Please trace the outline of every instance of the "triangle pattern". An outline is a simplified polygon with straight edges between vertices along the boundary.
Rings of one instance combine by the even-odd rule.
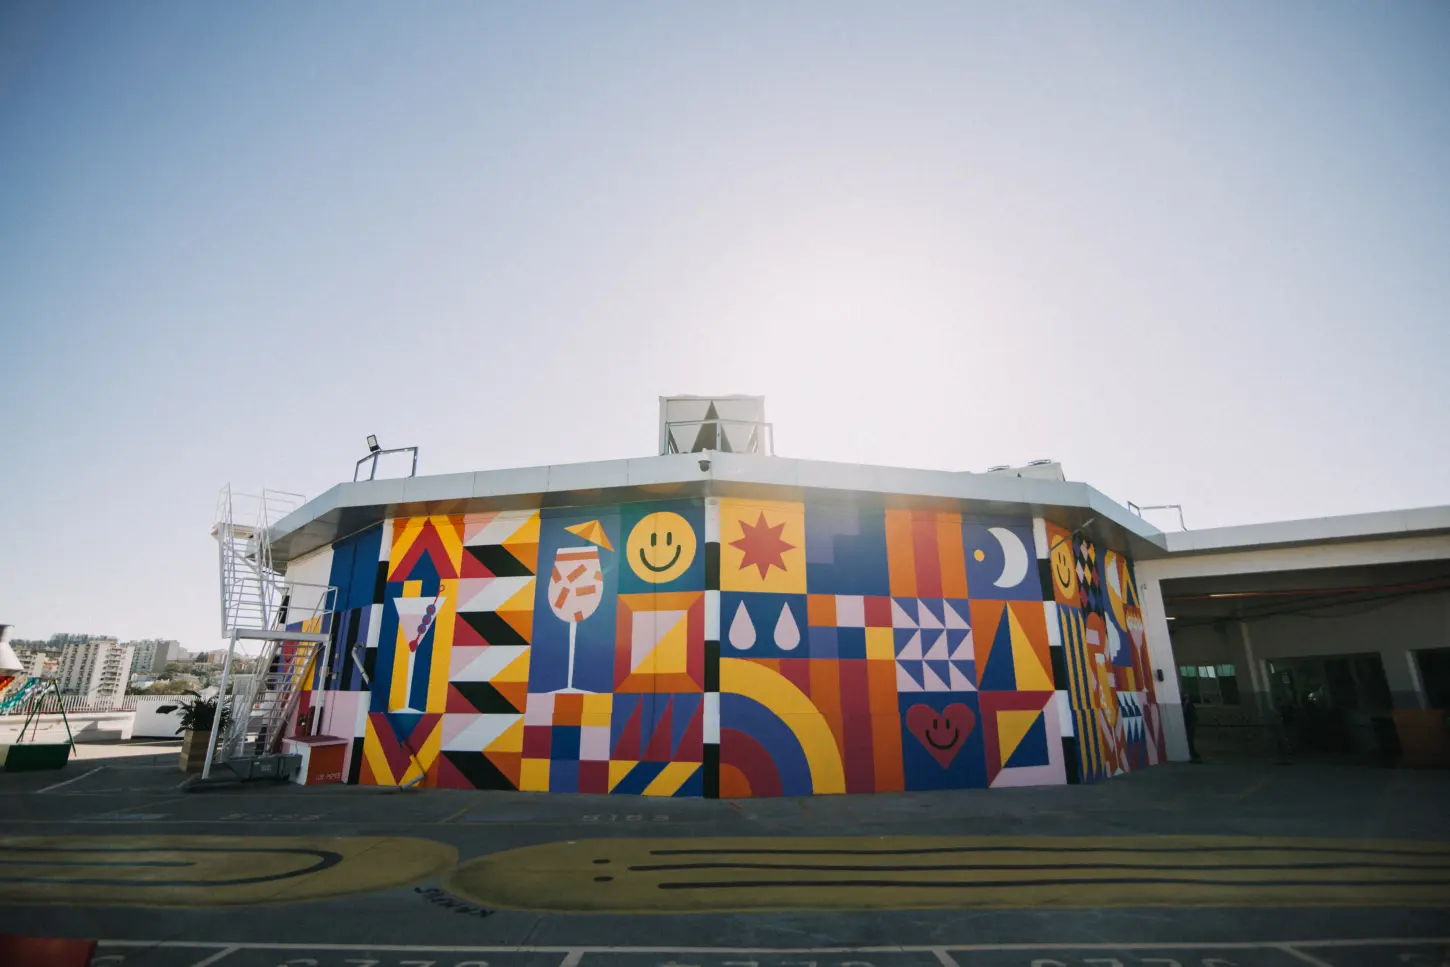
[[[1052,691],[1054,687],[1050,668],[1044,668],[1040,658],[1029,639],[1028,634],[1013,611],[1007,608],[1007,621],[1010,637],[1010,644],[1015,674],[1016,688],[1021,691]]]
[[[511,698],[505,695],[491,682],[467,681],[456,681],[448,684],[446,711],[453,713],[473,713],[494,714],[505,713],[512,714],[518,711],[515,707]]]
[[[924,690],[930,692],[943,692],[950,691],[949,687],[935,668],[940,669],[946,662],[929,664],[923,661],[922,668]]]
[[[947,661],[949,657],[947,643],[947,637],[946,632],[942,631],[936,633],[934,642],[922,657],[929,660]]]
[[[950,602],[943,602],[944,612],[944,625],[947,629],[956,630],[969,630],[969,624],[955,609]]]
[[[1026,730],[1018,739],[1012,754],[1004,759],[1003,768],[1028,767],[1046,765],[1049,761],[1046,727],[1041,713],[1019,713],[1034,716]]]
[[[512,705],[515,711],[521,712],[525,710],[527,699],[527,681],[511,682],[496,679],[489,684]]]
[[[921,682],[915,679],[906,666],[898,662],[896,666],[897,688],[898,693],[914,693],[923,691]]]
[[[455,578],[459,576],[447,543],[436,527],[433,518],[429,518],[424,523],[403,555],[396,567],[391,569],[390,580],[403,580],[413,577],[412,571],[424,555],[429,557],[438,578]],[[461,551],[461,542],[456,534],[452,537]]]
[[[682,672],[686,667],[688,648],[688,627],[687,612],[681,611],[635,612],[630,657],[631,673],[654,675]]]
[[[640,757],[642,742],[641,723],[643,704],[642,699],[632,710],[613,746],[611,760],[630,760],[637,761]],[[615,783],[611,780],[611,789]]]
[[[999,710],[995,715],[996,728],[1001,762],[1007,765],[1023,740],[1035,723],[1040,721],[1042,712],[1038,711],[1022,710]]]
[[[1011,629],[1008,623],[999,620],[993,629],[994,633],[985,655],[978,653],[976,663],[980,689],[998,691],[1018,691],[1014,672],[1011,642]],[[980,646],[985,639],[977,638],[977,642]]]
[[[641,759],[647,762],[662,762],[667,763],[671,761],[671,751],[673,698],[669,698],[643,751]]]
[[[524,727],[523,719],[519,719],[510,726],[483,750],[488,753],[513,754],[522,755]],[[515,774],[515,784],[518,778]]]
[[[925,601],[918,599],[917,604],[917,614],[919,626],[924,629],[939,629],[943,627],[943,623],[930,609]]]
[[[954,661],[974,661],[976,656],[973,645],[973,638],[969,629],[962,637],[950,654],[950,659]]]
[[[924,656],[922,651],[921,638],[919,631],[912,635],[907,644],[897,656],[897,660],[921,660]]]
[[[464,545],[462,557],[464,572],[461,577],[516,577],[533,576],[536,570],[532,565],[516,556],[516,550],[498,544]],[[533,545],[533,555],[537,558],[537,545]]]
[[[520,784],[522,755],[518,752],[503,752],[485,751],[484,755],[511,784],[516,790]]]
[[[612,792],[619,783],[625,779],[638,763],[639,761],[610,759],[609,768],[608,788]]]
[[[467,621],[455,621],[453,643],[455,648],[460,647],[472,647],[487,646],[488,644]]]
[[[976,691],[976,687],[967,675],[962,672],[956,662],[950,662],[949,667],[949,678],[948,683],[952,692]]]
[[[918,627],[917,621],[905,611],[896,599],[892,599],[892,628],[914,628]]]
[[[529,670],[530,656],[529,650],[525,649],[503,669],[490,677],[490,681],[496,685],[503,683],[527,683]]]

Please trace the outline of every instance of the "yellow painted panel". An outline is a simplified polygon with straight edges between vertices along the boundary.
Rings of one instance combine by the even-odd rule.
[[[865,631],[866,641],[866,656],[868,660],[895,660],[893,628],[867,627]]]
[[[446,710],[448,684],[458,596],[458,581],[454,579],[440,580],[440,592],[439,605],[433,627],[433,641],[425,711],[441,713]]]
[[[720,498],[719,506],[721,562],[721,590],[782,593],[806,593],[804,506],[802,502]]]
[[[646,796],[673,796],[687,780],[703,767],[700,763],[680,762],[671,762],[647,785],[642,794]]]
[[[520,790],[525,791],[548,792],[550,760],[544,759],[523,759],[521,765]]]

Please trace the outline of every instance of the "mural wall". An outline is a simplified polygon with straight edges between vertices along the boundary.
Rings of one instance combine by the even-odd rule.
[[[732,498],[396,519],[332,547],[331,576],[342,602],[328,668],[318,674],[324,732],[354,737],[346,773],[350,782],[535,791],[738,797],[1091,782],[1164,760],[1163,737],[1130,561],[1040,519],[976,520],[946,512]]]

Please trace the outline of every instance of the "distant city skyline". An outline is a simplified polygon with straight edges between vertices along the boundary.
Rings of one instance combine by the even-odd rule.
[[[660,394],[762,393],[782,456],[956,471],[1047,457],[1117,501],[1182,504],[1190,528],[1449,503],[1450,360],[1450,92],[1445,66],[1446,2],[1041,6],[911,3],[433,5],[425,9],[331,2],[68,4],[13,0],[0,6],[0,445],[0,619],[28,640],[66,628],[108,628],[122,641],[161,635],[202,651],[220,646],[216,547],[209,534],[219,487],[319,494],[349,476],[371,433],[385,446],[418,445],[424,475],[650,455]]]

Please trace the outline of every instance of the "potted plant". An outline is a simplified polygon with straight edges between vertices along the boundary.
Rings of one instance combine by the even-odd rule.
[[[180,770],[188,772],[201,770],[205,759],[212,731],[216,724],[218,703],[216,698],[202,698],[198,692],[188,690],[186,694],[193,697],[176,705],[159,706],[156,711],[161,714],[168,714],[180,708],[181,720],[177,732],[184,735],[179,761]],[[223,706],[221,716],[221,727],[225,728],[230,716],[230,706]]]

